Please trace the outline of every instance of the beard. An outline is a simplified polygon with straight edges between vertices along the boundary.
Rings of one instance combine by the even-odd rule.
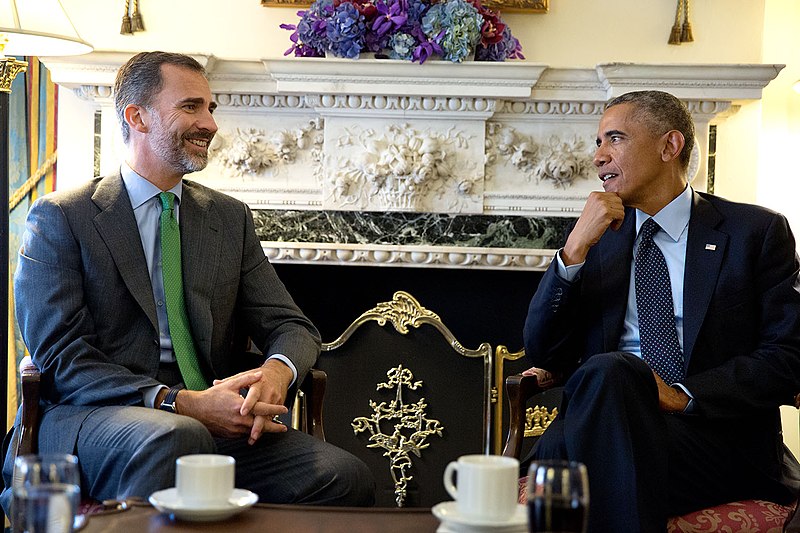
[[[210,143],[214,135],[200,131],[182,133],[172,132],[165,128],[159,123],[153,131],[153,135],[151,139],[151,146],[155,154],[182,174],[187,174],[203,170],[208,165],[208,153],[193,153],[186,146],[187,139],[202,139]]]

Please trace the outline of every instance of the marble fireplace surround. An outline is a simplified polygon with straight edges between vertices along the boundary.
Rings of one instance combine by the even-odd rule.
[[[264,249],[273,262],[538,270],[546,269],[565,223],[578,216],[587,194],[600,186],[591,161],[597,124],[608,99],[632,90],[653,89],[668,90],[686,102],[695,120],[698,136],[692,169],[695,189],[705,190],[709,126],[725,119],[742,102],[761,98],[762,89],[780,72],[782,64],[689,65],[609,63],[590,68],[556,68],[525,62],[455,64],[431,60],[423,65],[377,59],[330,59],[224,60],[209,56],[194,56],[206,67],[218,109],[215,114],[219,127],[207,169],[190,178],[246,201],[254,210]],[[119,137],[110,92],[116,70],[131,54],[115,52],[95,52],[84,57],[44,59],[54,82],[70,89],[101,113],[101,158],[119,158]]]

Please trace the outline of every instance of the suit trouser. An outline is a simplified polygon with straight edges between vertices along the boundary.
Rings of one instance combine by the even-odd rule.
[[[292,429],[284,433],[264,433],[254,445],[247,445],[247,437],[234,439],[214,438],[200,422],[188,417],[142,407],[111,406],[94,409],[81,426],[75,451],[79,459],[84,494],[99,500],[134,496],[147,497],[155,491],[175,486],[175,459],[182,455],[197,453],[219,453],[233,456],[236,460],[236,487],[250,490],[258,494],[261,502],[359,506],[372,505],[374,501],[374,480],[367,466],[348,452]]]
[[[591,356],[566,382],[560,413],[536,444],[531,456],[540,459],[567,459],[583,462],[587,466],[590,488],[589,531],[593,533],[654,532],[665,531],[668,517],[723,503],[742,499],[759,498],[783,503],[792,497],[785,487],[753,466],[747,455],[736,449],[737,436],[730,426],[697,415],[664,413],[659,410],[657,387],[650,368],[639,358],[627,353],[610,353]]]

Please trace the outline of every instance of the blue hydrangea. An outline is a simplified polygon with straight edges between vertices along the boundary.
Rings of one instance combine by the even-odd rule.
[[[455,62],[462,61],[473,52],[480,39],[480,32],[483,21],[482,17],[476,8],[465,0],[449,0],[448,2],[432,5],[422,19],[422,29],[425,34],[440,45],[443,51],[444,59]]]
[[[332,17],[328,20],[326,28],[326,36],[330,42],[329,48],[337,57],[357,58],[363,47],[363,41],[366,28],[364,18],[353,4],[343,3],[336,8]]]
[[[413,56],[413,52],[418,43],[414,37],[406,33],[396,33],[391,36],[388,43],[389,49],[389,56],[391,59],[412,60]]]

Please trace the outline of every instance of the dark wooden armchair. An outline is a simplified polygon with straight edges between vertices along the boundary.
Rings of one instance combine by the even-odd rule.
[[[40,373],[38,369],[33,363],[30,356],[26,356],[20,362],[19,371],[22,397],[21,401],[22,413],[15,451],[15,456],[38,453],[38,433],[41,411],[39,403],[40,395]],[[322,402],[325,391],[327,377],[324,371],[316,369],[311,369],[299,389],[295,403],[293,422],[293,427],[325,441],[322,422]]]
[[[531,368],[522,373],[506,377],[506,391],[509,413],[509,428],[503,454],[510,457],[523,458],[523,449],[530,449],[535,439],[545,431],[550,420],[556,416],[553,398],[546,395],[561,384],[547,370]],[[800,531],[800,516],[793,518],[796,505],[784,506],[761,500],[747,500],[724,504],[668,519],[667,533],[709,531],[754,532]],[[524,503],[525,493],[524,489],[526,480],[520,479],[520,502]],[[795,398],[795,407],[800,408],[800,393]],[[556,402],[560,401],[560,393]]]

